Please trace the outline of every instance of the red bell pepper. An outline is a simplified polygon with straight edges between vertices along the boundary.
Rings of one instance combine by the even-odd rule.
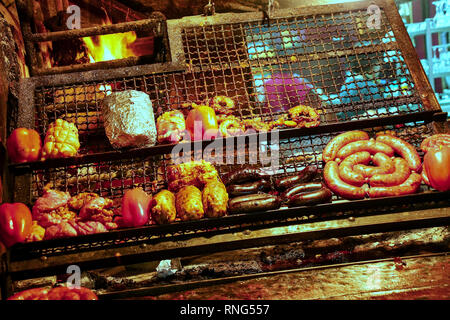
[[[425,154],[424,159],[423,167],[424,167],[426,177],[425,181],[431,185],[435,189],[443,192],[450,190],[450,146],[442,145],[437,148],[432,148]]]
[[[192,110],[189,113],[186,119],[186,128],[190,134],[191,140],[193,141],[210,140],[215,139],[218,135],[218,123],[216,115],[214,109],[208,106],[204,105],[194,105]]]
[[[6,247],[10,247],[16,243],[24,242],[27,236],[31,233],[32,229],[32,215],[29,209],[25,204],[19,203],[5,203],[0,206],[0,239]]]
[[[20,128],[16,128],[7,139],[7,149],[9,157],[13,163],[20,163],[36,161],[40,159],[42,144],[41,139],[38,132],[34,129]]]
[[[126,227],[137,227],[142,226],[148,223],[149,219],[149,214],[151,202],[151,196],[146,193],[142,188],[136,188],[127,191],[124,195],[122,199],[122,215],[120,221],[121,226]]]
[[[2,242],[0,240],[0,257],[6,252],[6,248]]]
[[[97,296],[92,290],[82,287],[78,288],[58,287],[53,288],[35,288],[26,290],[19,292],[8,298],[8,300],[98,300]]]

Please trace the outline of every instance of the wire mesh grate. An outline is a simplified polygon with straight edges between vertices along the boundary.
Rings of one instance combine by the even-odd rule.
[[[126,90],[139,90],[150,94],[156,116],[173,109],[180,109],[185,102],[203,102],[217,95],[224,95],[232,98],[235,103],[234,115],[244,119],[260,117],[262,121],[275,121],[290,108],[300,104],[308,105],[322,111],[321,125],[425,111],[409,70],[389,23],[382,23],[379,29],[368,29],[366,25],[366,11],[357,10],[347,12],[298,16],[293,18],[272,19],[269,27],[261,21],[182,27],[181,34],[187,69],[183,72],[164,73],[89,82],[63,86],[41,86],[36,88],[35,95],[36,125],[43,138],[50,123],[59,118],[75,123],[79,129],[81,146],[80,155],[112,150],[104,132],[100,104],[103,98],[111,92]],[[382,21],[388,21],[382,10]]]
[[[84,192],[93,192],[116,201],[116,206],[120,206],[119,202],[126,190],[137,187],[141,187],[146,191],[152,194],[167,188],[167,167],[176,164],[170,153],[161,155],[147,155],[114,160],[56,167],[50,167],[33,170],[32,177],[32,196],[30,205],[49,188],[69,192],[72,196]],[[182,149],[182,155],[185,159],[210,161],[216,168],[220,175],[242,167],[249,167],[250,157],[255,161],[254,166],[265,169],[274,183],[276,178],[295,173],[310,165],[316,165],[320,171],[323,167],[322,151],[331,138],[340,132],[281,139],[278,144],[260,139],[257,148],[249,139],[245,149],[237,150],[225,140],[223,146],[216,149],[222,152],[212,153],[209,158],[206,153],[200,150],[186,148]],[[420,123],[412,123],[401,125],[380,127],[366,130],[373,136],[378,132],[388,130],[396,131],[398,136],[410,142],[418,149],[422,140],[426,137],[432,135],[432,130],[428,125]],[[336,195],[335,200],[339,199]],[[242,159],[239,163],[238,159]]]

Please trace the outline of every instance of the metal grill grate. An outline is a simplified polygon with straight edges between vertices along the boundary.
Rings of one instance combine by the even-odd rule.
[[[174,164],[170,153],[161,155],[130,156],[125,158],[106,161],[97,161],[80,164],[49,167],[33,170],[32,175],[32,197],[30,205],[43,194],[46,187],[68,192],[73,195],[83,192],[94,192],[106,197],[119,201],[126,190],[136,187],[141,187],[146,191],[154,194],[162,189],[167,188],[167,167]],[[282,139],[278,144],[262,144],[259,150],[252,149],[252,144],[248,143],[245,150],[237,151],[243,153],[246,158],[246,164],[226,164],[227,156],[227,150],[232,150],[234,160],[236,155],[234,149],[227,149],[225,139],[223,153],[210,162],[217,161],[216,167],[220,175],[243,166],[248,166],[248,160],[250,153],[257,161],[256,166],[268,169],[268,173],[272,176],[272,183],[276,178],[302,170],[305,166],[313,164],[322,170],[322,151],[331,138],[338,134],[337,132]],[[429,126],[419,123],[411,123],[404,125],[381,127],[368,130],[372,136],[378,131],[389,130],[395,130],[400,137],[411,143],[419,149],[420,143],[424,138],[431,135],[432,131]],[[275,159],[280,164],[274,172],[271,166],[276,162],[269,163],[270,153],[279,151],[279,160]],[[198,150],[192,149],[183,155],[194,161],[203,154]],[[335,195],[334,200],[340,200]]]
[[[105,136],[99,103],[109,92],[133,89],[148,92],[153,103],[156,117],[170,109],[179,109],[184,102],[201,102],[218,95],[230,96],[236,102],[235,115],[243,119],[259,117],[266,121],[273,121],[290,108],[300,104],[310,105],[322,111],[321,126],[343,122],[421,112],[425,109],[402,53],[389,23],[382,23],[380,29],[368,29],[365,24],[367,17],[364,9],[346,12],[297,16],[299,17],[271,19],[269,27],[261,21],[205,25],[190,27],[179,26],[187,70],[183,72],[164,73],[121,78],[105,81],[86,82],[62,86],[37,86],[34,97],[36,126],[43,137],[51,121],[61,118],[76,123],[80,133],[81,146],[80,154],[85,154],[112,150]],[[382,11],[382,21],[387,21],[384,11]]]
[[[204,218],[196,221],[176,222],[166,225],[155,225],[147,227],[115,230],[108,233],[23,244],[14,251],[14,260],[34,257],[47,256],[124,246],[158,241],[162,238],[169,240],[177,237],[194,234],[204,237],[214,234],[222,230],[229,230],[245,228],[252,226],[260,228],[308,222],[340,219],[344,217],[377,214],[398,210],[399,206],[405,211],[409,206],[412,210],[423,205],[436,205],[437,201],[447,199],[446,195],[433,191],[427,185],[422,185],[418,194],[395,198],[369,199],[358,201],[343,200],[333,195],[333,203],[316,206],[313,211],[308,207],[293,208],[249,214],[230,215],[222,218]],[[155,192],[166,187],[165,169],[171,162],[169,155],[149,156],[98,163],[89,163],[81,165],[34,170],[32,176],[32,187],[33,199],[41,195],[45,184],[49,183],[53,187],[76,194],[80,192],[95,192],[115,200],[115,206],[119,205],[119,201],[124,191],[134,186],[139,186],[150,192]],[[272,178],[272,182],[276,178],[299,170],[310,164],[316,164],[322,169],[321,152],[330,139],[341,132],[322,134],[284,139],[280,145],[280,169]],[[432,123],[418,122],[399,125],[366,129],[371,136],[387,130],[392,131],[418,148],[424,138],[433,134]],[[219,165],[216,169],[222,174],[235,168],[235,166]]]

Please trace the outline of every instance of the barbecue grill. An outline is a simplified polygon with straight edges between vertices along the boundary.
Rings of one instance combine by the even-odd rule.
[[[81,146],[78,157],[9,165],[10,201],[32,204],[49,187],[71,193],[92,192],[118,201],[126,190],[139,186],[151,194],[165,188],[167,167],[173,163],[170,154],[174,146],[169,144],[131,150],[113,150],[104,134],[100,101],[111,92],[133,89],[149,93],[156,115],[181,107],[184,101],[202,101],[222,94],[236,101],[236,115],[244,119],[259,117],[266,121],[277,120],[283,112],[279,110],[282,100],[266,101],[264,80],[278,74],[307,82],[303,103],[321,109],[321,125],[315,128],[280,129],[278,146],[272,145],[271,138],[257,133],[246,138],[262,140],[270,151],[279,151],[279,168],[271,177],[271,181],[314,164],[323,169],[322,150],[332,137],[344,131],[362,129],[374,135],[378,132],[390,130],[419,149],[421,141],[426,137],[443,131],[447,115],[440,108],[393,1],[375,0],[274,10],[268,18],[262,12],[187,17],[175,20],[150,19],[100,30],[95,28],[55,34],[24,34],[29,48],[35,42],[146,28],[157,28],[160,36],[168,38],[163,43],[168,54],[156,64],[146,64],[137,58],[130,62],[106,62],[89,66],[43,70],[36,57],[38,53],[31,49],[33,76],[18,82],[18,107],[10,111],[9,132],[18,127],[35,128],[43,137],[50,123],[59,118],[75,123],[79,129]],[[445,225],[450,221],[448,192],[438,192],[423,184],[419,193],[405,196],[351,201],[333,195],[333,202],[312,207],[299,207],[160,225],[116,230],[100,234],[20,244],[10,249],[2,262],[4,298],[12,293],[14,280],[65,273],[68,265],[75,264],[84,270],[298,241]],[[379,28],[367,28],[368,6],[374,4],[380,8],[381,22]],[[165,291],[160,287],[126,293],[130,296]],[[242,165],[215,165],[221,175]],[[186,155],[196,158],[194,143],[183,143],[192,150]],[[224,148],[224,156],[234,156],[237,150]],[[236,145],[238,137],[230,137],[223,142]],[[238,151],[249,156],[253,151],[247,142],[247,149]]]

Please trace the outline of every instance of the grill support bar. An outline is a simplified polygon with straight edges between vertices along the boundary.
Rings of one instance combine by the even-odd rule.
[[[213,236],[209,232],[205,238],[196,233],[183,235],[171,241],[161,240],[151,244],[147,243],[92,251],[80,252],[59,256],[35,258],[25,261],[11,261],[10,272],[12,279],[19,280],[28,277],[65,273],[67,266],[76,262],[82,269],[96,269],[108,266],[131,264],[147,261],[153,261],[181,257],[246,248],[259,247],[272,244],[281,244],[309,240],[314,240],[374,233],[395,231],[446,225],[450,224],[450,208],[436,208],[432,209],[357,217],[350,219],[343,219],[328,221],[323,221],[280,227],[248,231],[248,229],[226,232],[219,232]]]

